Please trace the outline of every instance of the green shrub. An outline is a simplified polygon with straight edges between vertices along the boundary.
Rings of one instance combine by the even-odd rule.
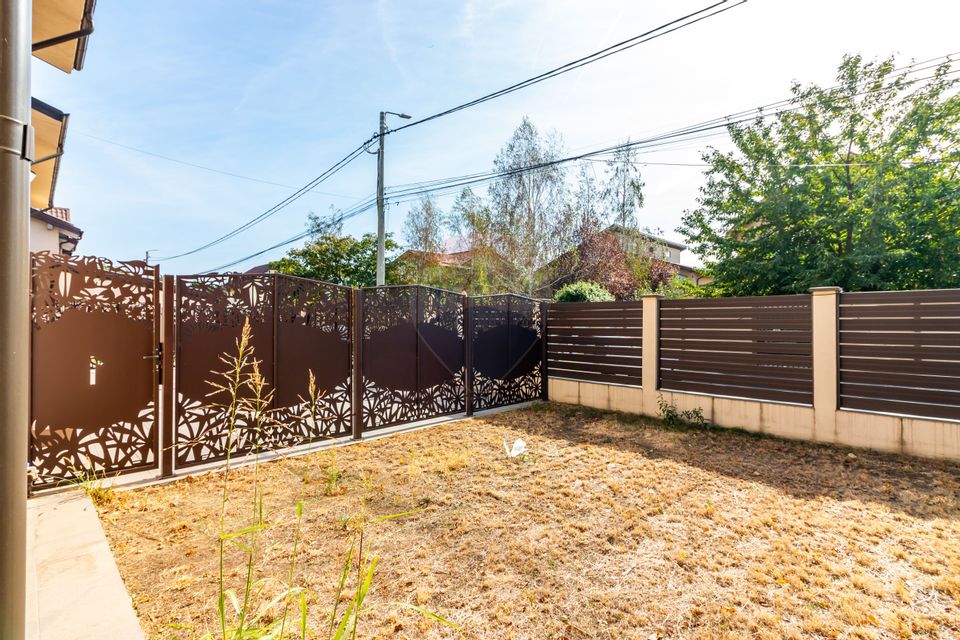
[[[589,281],[579,281],[564,286],[555,294],[554,301],[559,302],[605,302],[614,300],[614,296],[599,284]]]
[[[665,426],[672,428],[685,427],[691,427],[701,429],[709,428],[709,424],[706,420],[701,408],[697,407],[689,410],[681,411],[673,404],[667,402],[662,395],[658,395],[658,401],[660,412],[660,416]]]

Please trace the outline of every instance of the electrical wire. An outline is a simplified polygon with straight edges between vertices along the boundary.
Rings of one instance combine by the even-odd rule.
[[[194,254],[217,245],[235,236],[267,219],[297,200],[357,158],[375,141],[376,135],[371,137],[321,174],[283,200],[231,231],[213,240],[191,250],[170,256],[157,258],[157,262],[170,260]]]
[[[448,194],[455,193],[466,187],[487,183],[504,178],[547,169],[558,165],[585,160],[607,162],[604,158],[622,149],[632,148],[642,153],[652,153],[656,148],[716,136],[718,131],[733,126],[802,110],[806,105],[789,106],[799,101],[796,95],[758,107],[714,118],[635,141],[605,146],[601,148],[537,164],[500,171],[480,172],[389,187],[385,195],[393,204],[414,200],[428,194]],[[845,96],[833,104],[841,104],[857,97],[882,91],[902,90],[912,84],[936,77],[932,75],[920,78],[911,78],[901,85],[898,81]],[[231,267],[273,250],[300,240],[311,234],[307,231],[287,240],[212,270],[207,273]],[[342,222],[374,208],[374,199],[367,199],[335,217]],[[861,166],[877,165],[881,163],[808,163],[789,165],[775,165],[801,168]],[[946,163],[960,163],[960,159],[944,159],[901,163],[904,167]],[[919,62],[891,71],[892,73],[926,64],[934,60],[945,58],[948,60],[958,52]],[[641,164],[671,166],[711,166],[707,164],[635,162]],[[926,70],[938,65],[914,68],[910,73]],[[960,72],[955,69],[942,77],[949,77]],[[841,88],[837,85],[826,90]]]
[[[73,131],[77,134],[110,145],[185,166],[252,182],[284,188],[291,190],[297,190],[293,186],[235,173],[183,160],[121,143],[98,136],[81,131]],[[355,196],[318,191],[313,191],[315,194],[341,198],[353,199]]]
[[[605,48],[540,74],[467,102],[390,130],[386,133],[395,133],[457,112],[520,90],[566,73],[663,36],[730,10],[747,2],[747,0],[741,0],[729,6],[709,13],[730,0],[722,0],[715,3]]]
[[[748,2],[743,0],[721,9],[716,9],[731,0],[720,1],[661,25],[655,28],[558,67],[495,92],[389,131],[387,133],[395,132],[451,114],[514,92],[571,71],[663,36],[734,8]],[[288,205],[354,159],[360,153],[366,151],[369,144],[380,137],[376,134],[370,139],[325,173],[286,199],[226,234],[194,249],[170,256],[156,258],[157,262],[167,261],[194,254],[217,245],[239,234],[271,216]]]

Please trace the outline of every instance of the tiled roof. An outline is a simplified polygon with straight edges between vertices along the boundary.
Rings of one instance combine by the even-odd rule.
[[[71,216],[69,208],[61,207],[50,207],[52,208],[45,209],[44,212],[54,217],[67,222],[71,222]]]

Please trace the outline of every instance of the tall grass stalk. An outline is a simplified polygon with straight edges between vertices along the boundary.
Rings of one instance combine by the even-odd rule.
[[[270,442],[269,429],[274,423],[273,394],[260,370],[260,362],[255,358],[250,325],[246,321],[232,353],[219,357],[225,368],[223,372],[213,372],[210,396],[220,396],[224,401],[210,405],[223,411],[226,450],[221,497],[219,526],[218,613],[221,640],[282,640],[286,637],[292,602],[299,608],[299,632],[302,640],[312,637],[307,628],[309,592],[295,586],[297,556],[301,541],[303,501],[297,503],[291,557],[285,590],[254,613],[254,603],[263,591],[256,578],[259,536],[267,528],[259,464],[259,453],[264,444]],[[367,611],[365,604],[379,559],[378,553],[368,559],[364,554],[365,530],[370,525],[418,513],[423,509],[371,518],[367,516],[365,492],[369,489],[369,481],[365,479],[359,514],[354,518],[353,535],[335,591],[335,599],[330,611],[327,638],[331,640],[356,640],[361,615]],[[253,493],[250,524],[236,531],[227,530],[227,508],[234,448],[253,451]],[[245,575],[242,601],[225,583],[226,552],[228,543],[245,553]],[[314,428],[322,417],[321,402],[323,395],[317,390],[314,376],[311,370],[307,403]],[[354,566],[356,570],[356,582],[345,611],[340,615],[340,603]],[[452,627],[460,628],[441,617],[408,603],[394,603]],[[281,601],[283,606],[280,619],[264,626],[259,621]],[[236,436],[241,427],[247,432],[242,440]],[[228,621],[227,602],[234,610]],[[209,632],[201,640],[214,640]]]

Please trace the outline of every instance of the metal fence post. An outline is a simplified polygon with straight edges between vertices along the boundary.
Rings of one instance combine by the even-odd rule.
[[[464,359],[465,397],[465,410],[467,416],[472,416],[474,412],[473,401],[473,351],[474,301],[472,297],[466,296],[463,303],[464,323],[464,349],[465,355]]]
[[[161,462],[161,477],[169,477],[173,475],[174,445],[174,423],[173,414],[175,405],[174,382],[174,356],[176,349],[176,335],[175,308],[176,302],[174,276],[164,275],[162,287],[163,301],[161,309],[162,317],[162,337],[161,348],[162,360],[161,379],[162,383],[161,416],[162,421],[159,454]]]
[[[549,301],[542,300],[539,304],[540,305],[541,343],[541,399],[545,401],[549,400],[548,357],[548,336],[547,338],[548,323]]]
[[[279,295],[279,274],[274,273],[272,279],[272,341],[271,354],[272,360],[270,385],[273,390],[271,401],[272,408],[277,408],[278,384],[277,376],[278,372],[278,356],[277,352],[278,340],[279,311],[278,307]]]
[[[362,349],[363,332],[362,327],[363,305],[363,291],[355,287],[351,292],[351,351],[352,355],[351,400],[352,438],[356,440],[361,439],[362,435]]]

